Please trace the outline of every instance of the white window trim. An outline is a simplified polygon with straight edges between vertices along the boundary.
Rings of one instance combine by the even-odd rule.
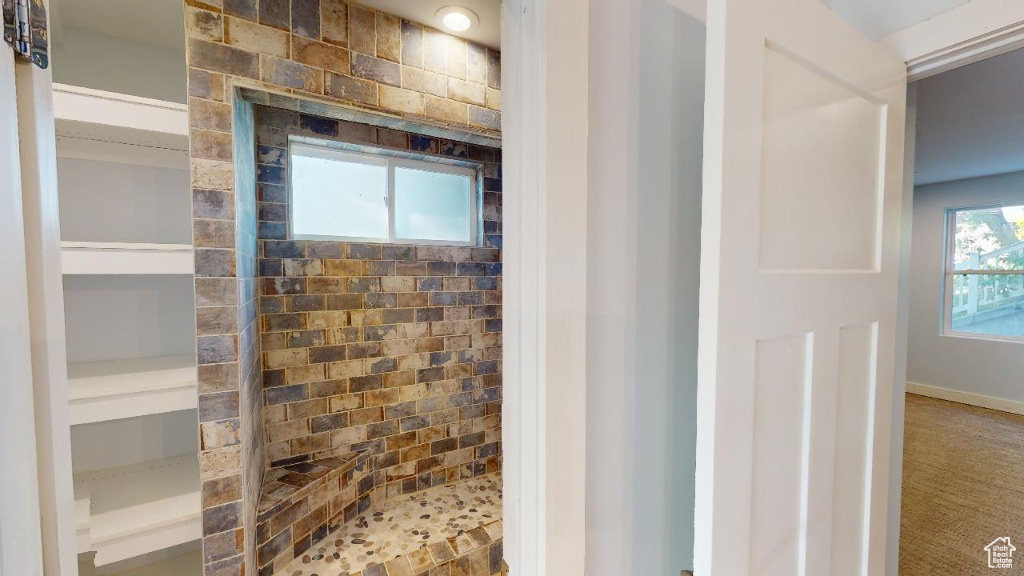
[[[942,336],[983,340],[1012,342],[1019,343],[1024,342],[1024,336],[1018,336],[955,330],[952,326],[952,314],[954,280],[957,275],[991,275],[1024,276],[1024,269],[1019,271],[1007,270],[956,270],[955,262],[956,216],[957,212],[1021,205],[1017,202],[1003,202],[994,204],[946,208],[945,214],[945,230],[943,278],[943,308],[941,312],[942,324]]]
[[[361,150],[379,150],[360,146],[361,151],[350,150],[344,143],[300,137],[290,137],[288,152],[289,161],[288,190],[289,206],[294,206],[294,192],[292,184],[293,154],[300,149],[303,156],[383,167],[388,174],[384,201],[387,206],[388,238],[333,235],[299,234],[294,232],[294,221],[289,210],[288,225],[288,238],[296,240],[333,241],[361,243],[443,246],[479,246],[483,224],[480,209],[482,194],[482,165],[461,161],[450,161],[440,158],[412,158],[401,156],[390,150],[379,149],[380,154]],[[396,232],[395,217],[395,167],[404,167],[425,171],[466,176],[470,179],[470,196],[468,220],[470,224],[470,237],[468,241],[453,241],[399,237]]]

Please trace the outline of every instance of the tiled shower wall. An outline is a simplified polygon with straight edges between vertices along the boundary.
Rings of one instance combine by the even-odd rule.
[[[391,494],[404,493],[500,469],[501,328],[501,171],[500,150],[288,111],[256,107],[262,291],[261,312],[268,464],[274,468],[365,449],[377,454],[376,467]],[[474,163],[481,175],[482,247],[423,246],[288,240],[288,136],[298,135],[386,149],[422,158],[439,157]]]
[[[204,572],[209,575],[242,576],[254,553],[253,531],[244,529],[262,473],[259,425],[261,387],[258,370],[254,370],[254,287],[251,271],[256,255],[251,253],[251,199],[256,192],[244,173],[251,165],[237,151],[235,139],[251,133],[234,108],[247,105],[236,97],[240,86],[274,100],[273,104],[296,109],[312,100],[386,114],[388,119],[414,119],[417,123],[461,130],[486,137],[500,138],[500,65],[497,51],[340,0],[186,0],[186,14],[191,173],[194,212],[199,376]]]

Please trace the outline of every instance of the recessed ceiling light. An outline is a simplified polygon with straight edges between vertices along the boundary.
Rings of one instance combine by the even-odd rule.
[[[441,9],[435,15],[440,21],[444,28],[453,32],[464,32],[479,24],[479,18],[475,13],[467,8],[459,6],[449,6]]]

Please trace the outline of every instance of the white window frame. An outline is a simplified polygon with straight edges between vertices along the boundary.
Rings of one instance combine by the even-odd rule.
[[[334,235],[297,234],[294,230],[294,220],[289,209],[288,234],[290,239],[409,245],[460,246],[478,246],[482,225],[479,207],[481,195],[481,165],[467,162],[454,161],[438,158],[421,159],[398,155],[394,151],[361,147],[359,152],[352,150],[343,143],[299,137],[290,137],[288,152],[288,196],[289,206],[294,206],[294,191],[292,183],[293,165],[292,158],[298,149],[303,156],[382,167],[386,169],[387,180],[384,201],[387,207],[388,225],[388,238],[362,237]],[[395,217],[395,171],[397,167],[464,176],[470,179],[470,196],[468,217],[470,224],[470,237],[468,241],[453,241],[399,237],[396,232]]]
[[[945,227],[943,288],[944,292],[942,316],[942,335],[974,339],[1019,342],[1024,342],[1024,336],[1018,336],[977,332],[958,331],[952,328],[954,285],[955,277],[959,275],[971,276],[992,275],[1019,276],[1024,277],[1024,269],[1018,270],[988,270],[976,269],[957,270],[955,262],[956,230],[956,216],[958,212],[999,208],[1022,205],[1020,202],[1002,202],[993,204],[947,208],[945,212]]]

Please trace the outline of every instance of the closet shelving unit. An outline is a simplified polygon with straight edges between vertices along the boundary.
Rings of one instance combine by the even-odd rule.
[[[53,96],[56,121],[63,266],[67,325],[70,415],[75,477],[75,522],[79,554],[94,553],[80,558],[81,572],[98,574],[200,575],[201,497],[196,418],[197,386],[191,232],[191,198],[188,183],[188,126],[186,105],[55,83]]]

